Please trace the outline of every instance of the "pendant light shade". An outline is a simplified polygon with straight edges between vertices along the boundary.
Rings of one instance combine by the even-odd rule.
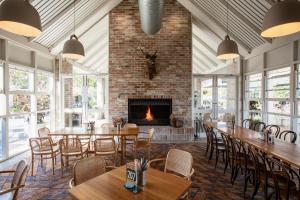
[[[40,17],[37,11],[29,2],[29,0],[6,0],[1,4],[0,9],[0,28],[10,32],[28,37],[36,37],[41,34],[42,30]]]
[[[227,35],[226,35],[224,40],[219,44],[217,51],[217,58],[222,60],[226,60],[233,59],[239,57],[238,48],[237,43],[230,39],[231,38]]]
[[[266,14],[264,19],[263,26],[261,34],[262,37],[277,37],[289,35],[300,31],[300,3],[296,0],[287,0],[283,1],[277,2],[273,7],[272,6]]]
[[[85,56],[84,49],[83,45],[80,43],[76,35],[72,34],[74,35],[71,35],[70,39],[65,42],[63,49],[63,57],[76,60],[83,58]]]

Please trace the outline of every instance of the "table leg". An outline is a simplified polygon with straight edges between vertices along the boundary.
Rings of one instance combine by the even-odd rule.
[[[70,166],[69,165],[69,158],[70,157],[66,156],[66,167]],[[68,148],[69,140],[69,135],[66,135],[66,141],[67,145],[66,145]]]
[[[125,152],[124,143],[124,138],[125,137],[121,136],[121,164],[125,163],[124,162],[124,150]]]

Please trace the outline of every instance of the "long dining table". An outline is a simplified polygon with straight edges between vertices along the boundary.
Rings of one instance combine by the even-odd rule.
[[[273,144],[271,144],[263,140],[261,134],[258,132],[236,125],[234,127],[228,127],[223,123],[211,123],[212,127],[230,136],[243,142],[253,146],[258,149],[265,153],[273,156],[281,160],[298,168],[300,168],[300,145],[298,144],[293,144],[289,142],[278,139],[275,139],[275,140]]]
[[[137,137],[139,132],[139,128],[122,128],[119,130],[116,128],[107,127],[95,128],[95,130],[87,130],[86,128],[78,127],[74,127],[72,128],[66,128],[62,129],[49,133],[50,136],[56,137],[58,136],[63,137],[67,140],[71,137],[97,136],[102,136],[106,137],[110,136],[113,137],[120,137],[121,147],[121,161],[123,164],[124,157],[124,153],[126,149],[125,137],[128,136],[133,136]]]

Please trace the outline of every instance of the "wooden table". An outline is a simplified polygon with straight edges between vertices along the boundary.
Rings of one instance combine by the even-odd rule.
[[[110,136],[114,137],[117,136],[121,138],[121,150],[122,154],[121,158],[121,162],[123,162],[124,157],[125,145],[126,145],[125,141],[125,137],[128,136],[135,136],[137,137],[139,132],[139,128],[123,128],[119,131],[115,128],[107,128],[109,127],[103,128],[96,128],[95,130],[91,131],[92,130],[87,130],[84,128],[79,127],[75,127],[73,128],[66,128],[58,130],[54,132],[49,133],[50,136],[62,136],[66,138],[68,140],[70,136],[79,136],[77,137],[84,136]]]
[[[173,200],[177,199],[185,193],[191,185],[192,182],[174,175],[166,173],[150,168],[148,169],[147,182],[146,186],[142,187],[142,191],[138,194],[134,194],[126,189],[124,188],[125,180],[126,180],[125,175],[126,168],[123,166],[116,169],[94,178],[75,187],[69,190],[72,197],[79,200],[133,200],[137,199],[142,200]]]
[[[253,146],[268,154],[272,155],[286,162],[299,168],[300,168],[300,145],[290,143],[282,140],[276,139],[275,140],[274,144],[270,144],[265,141],[261,139],[261,134],[252,130],[237,126],[236,125],[234,129],[226,127],[224,124],[216,123],[212,123],[212,126],[218,130],[226,134],[228,134],[232,137],[237,139],[243,142]]]

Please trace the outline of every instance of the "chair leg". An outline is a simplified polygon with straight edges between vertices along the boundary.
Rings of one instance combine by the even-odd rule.
[[[52,173],[54,176],[54,163],[55,155],[52,154]]]
[[[209,160],[211,160],[213,155],[214,149],[213,145],[212,147],[211,145],[210,153]]]
[[[34,162],[34,154],[32,154],[32,161],[31,166],[32,164],[32,169],[31,176],[33,176]]]
[[[40,158],[41,156],[41,166],[43,169],[43,156],[41,154]]]
[[[148,160],[150,160],[151,148],[152,147],[148,147]]]
[[[255,183],[255,187],[253,192],[252,197],[251,199],[255,199],[254,198],[257,193],[260,186],[260,182],[256,180]]]
[[[64,164],[63,157],[61,154],[61,177],[63,177]]]
[[[219,156],[219,152],[216,148],[216,154],[215,167],[216,169],[217,165]]]

